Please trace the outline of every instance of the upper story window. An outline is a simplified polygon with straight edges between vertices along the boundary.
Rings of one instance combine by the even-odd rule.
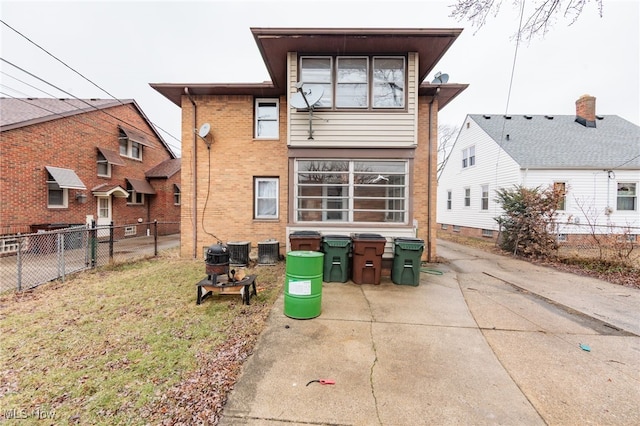
[[[471,146],[462,150],[462,168],[465,168],[470,167],[475,165],[475,146]]]
[[[304,56],[300,60],[300,80],[307,85],[320,85],[323,89],[323,95],[315,107],[342,109],[352,108],[363,109],[381,108],[390,109],[400,109],[405,107],[405,98],[406,62],[404,57],[362,56],[339,56],[335,57],[323,56],[316,57]]]
[[[97,163],[97,172],[98,176],[109,177],[111,176],[111,165],[107,160],[103,153],[99,151],[98,150]]]
[[[255,137],[259,139],[278,139],[279,135],[279,99],[256,99],[255,104]]]
[[[637,187],[636,183],[622,182],[617,183],[617,210],[631,211],[635,211],[637,208]]]
[[[119,152],[121,156],[123,156],[139,160],[142,160],[142,144],[134,141],[129,138],[125,132],[121,128],[119,139]]]

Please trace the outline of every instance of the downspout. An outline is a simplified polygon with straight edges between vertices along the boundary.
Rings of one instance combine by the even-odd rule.
[[[440,87],[438,87],[435,94],[429,103],[429,118],[428,141],[428,151],[429,155],[428,168],[428,179],[427,186],[428,190],[427,205],[428,216],[427,233],[427,260],[430,262],[434,262],[431,246],[432,237],[432,215],[433,217],[431,200],[432,196],[432,168],[433,158],[431,158],[432,152],[432,146],[433,142],[432,137],[432,110],[434,101],[437,99],[440,91]],[[437,150],[436,152],[436,159],[437,157]]]
[[[192,155],[192,172],[193,184],[192,207],[192,217],[193,239],[193,258],[195,259],[198,257],[197,252],[197,181],[197,172],[196,174],[197,159],[196,155],[197,149],[197,138],[196,134],[197,124],[196,120],[197,110],[196,104],[190,94],[187,86],[183,90],[193,106],[193,121],[192,132],[193,136]]]

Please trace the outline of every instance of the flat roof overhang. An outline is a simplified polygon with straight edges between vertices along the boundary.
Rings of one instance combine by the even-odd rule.
[[[149,85],[177,105],[181,107],[181,99],[187,87],[190,95],[235,95],[278,96],[285,95],[287,88],[287,52],[296,52],[300,55],[308,54],[319,55],[397,55],[409,52],[417,52],[419,61],[419,81],[423,81],[462,32],[461,28],[438,29],[344,28],[250,28],[273,82],[253,83],[187,83],[183,84],[167,83],[153,83]],[[420,85],[419,95],[428,96],[436,93],[434,86],[441,87],[439,95],[440,109],[466,88],[465,84],[443,84],[441,85]]]

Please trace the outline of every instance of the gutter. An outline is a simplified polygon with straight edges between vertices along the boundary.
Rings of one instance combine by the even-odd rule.
[[[192,104],[194,109],[193,114],[193,121],[192,132],[193,136],[192,155],[192,168],[193,184],[192,207],[193,249],[193,258],[195,259],[198,257],[197,252],[197,172],[196,174],[197,159],[196,155],[197,151],[197,140],[196,131],[197,127],[196,122],[197,106],[189,92],[189,88],[185,86],[184,92]]]

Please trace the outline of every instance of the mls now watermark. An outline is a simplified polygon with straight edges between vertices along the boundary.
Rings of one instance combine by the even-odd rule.
[[[1,412],[2,417],[6,420],[22,420],[26,419],[47,420],[51,420],[56,418],[56,414],[55,410],[49,410],[37,408],[30,410],[13,408],[11,409],[3,409]]]

